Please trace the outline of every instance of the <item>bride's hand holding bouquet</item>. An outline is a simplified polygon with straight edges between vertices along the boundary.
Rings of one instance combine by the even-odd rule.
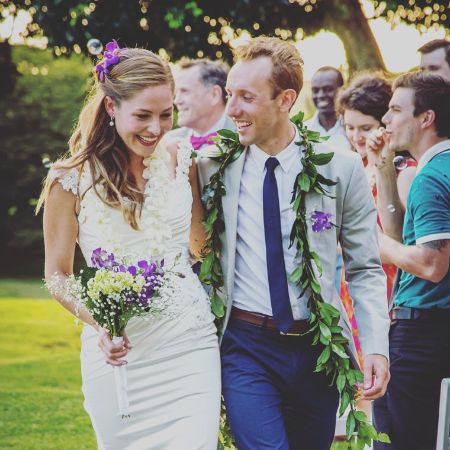
[[[126,365],[127,361],[123,359],[132,347],[125,333],[125,328],[131,318],[141,316],[154,316],[165,309],[166,300],[161,292],[161,288],[169,284],[170,280],[169,273],[183,278],[181,273],[173,273],[170,269],[164,268],[164,261],[153,261],[141,260],[134,264],[128,264],[124,261],[116,259],[115,255],[97,247],[93,252],[91,258],[91,266],[81,270],[79,275],[74,275],[72,279],[74,288],[79,303],[77,308],[87,310],[94,320],[99,337],[99,346],[105,356],[106,362],[114,367],[119,408],[119,413],[124,417],[129,416],[129,405],[127,395]]]
[[[122,336],[124,342],[115,344],[112,340],[110,333],[107,329],[97,326],[98,338],[98,345],[104,354],[106,363],[107,363],[113,366],[121,366],[127,364],[127,361],[124,359],[132,347],[128,338],[125,331]]]

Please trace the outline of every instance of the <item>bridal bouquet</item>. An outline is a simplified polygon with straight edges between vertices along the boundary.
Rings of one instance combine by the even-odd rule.
[[[128,321],[134,317],[146,315],[155,315],[164,310],[165,300],[161,294],[161,290],[170,283],[168,275],[172,273],[169,269],[164,268],[164,261],[153,262],[142,260],[133,265],[128,265],[121,261],[117,261],[114,255],[100,248],[93,250],[91,258],[92,266],[83,269],[80,274],[74,277],[78,292],[79,306],[90,312],[95,321],[109,332],[114,343],[123,343],[123,334]],[[126,366],[115,366],[114,370],[119,408],[119,412],[123,417],[129,417],[129,404],[127,396]],[[179,273],[173,273],[177,276],[184,277]]]

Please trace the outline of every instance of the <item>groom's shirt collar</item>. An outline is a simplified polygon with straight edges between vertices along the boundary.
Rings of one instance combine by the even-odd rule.
[[[299,161],[299,146],[295,143],[300,140],[299,131],[295,127],[295,135],[292,141],[280,152],[274,156],[278,159],[281,168],[285,173],[289,173],[297,165],[292,163],[296,160]],[[265,164],[267,160],[270,156],[256,145],[252,143],[249,147],[250,158],[254,161],[254,163],[260,172],[263,173],[265,170]]]

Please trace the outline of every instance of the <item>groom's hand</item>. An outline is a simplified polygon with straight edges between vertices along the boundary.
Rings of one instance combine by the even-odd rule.
[[[363,370],[364,380],[362,395],[364,400],[373,400],[382,396],[385,394],[388,382],[389,382],[390,376],[387,358],[385,356],[376,354],[369,354],[364,359],[364,366]]]

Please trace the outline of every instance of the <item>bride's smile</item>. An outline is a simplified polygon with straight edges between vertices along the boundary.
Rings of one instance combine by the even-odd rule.
[[[165,133],[171,129],[173,124],[173,97],[171,89],[169,85],[160,85],[156,86],[150,86],[141,91],[138,95],[134,96],[127,100],[118,101],[109,97],[105,97],[105,107],[111,117],[113,117],[117,133],[124,143],[129,151],[136,155],[144,158],[150,156]]]

